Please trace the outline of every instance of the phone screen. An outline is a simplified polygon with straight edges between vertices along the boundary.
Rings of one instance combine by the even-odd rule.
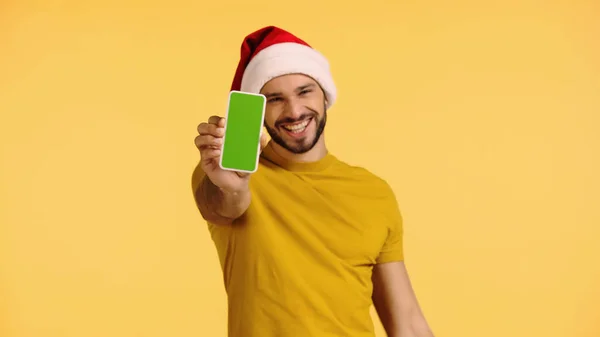
[[[225,133],[221,152],[220,165],[222,169],[235,171],[252,173],[256,171],[258,167],[260,148],[260,140],[261,132],[263,127],[266,101],[266,97],[260,94],[256,94],[237,91],[230,91],[228,106],[225,118]]]

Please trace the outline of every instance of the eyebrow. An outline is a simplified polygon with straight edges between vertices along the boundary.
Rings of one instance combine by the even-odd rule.
[[[309,83],[296,88],[295,91],[297,93],[307,89],[315,87],[315,84],[313,83]],[[264,94],[266,98],[270,98],[284,95],[280,92],[274,92],[272,93],[266,93]]]

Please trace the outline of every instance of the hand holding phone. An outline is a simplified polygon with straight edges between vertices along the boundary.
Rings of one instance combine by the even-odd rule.
[[[254,127],[248,132],[242,132],[241,137],[235,136],[236,129],[243,128],[245,117],[239,118],[240,114],[247,110],[238,104],[243,102],[238,99],[240,97],[234,97],[232,107],[232,95],[230,92],[230,99],[227,116],[234,119],[228,124],[226,119],[220,116],[211,116],[207,122],[201,123],[198,127],[198,135],[194,141],[200,152],[201,158],[200,166],[214,185],[227,191],[233,192],[242,190],[247,187],[249,174],[256,171],[257,164],[247,165],[250,161],[257,163],[260,152],[267,142],[266,135],[262,134],[262,124],[264,120],[264,102],[260,118],[260,127],[257,126],[256,112],[262,109],[256,109],[257,105],[252,105],[253,119],[254,123],[249,123]],[[258,128],[258,142],[257,151],[246,143],[239,146],[245,139],[253,139]],[[235,155],[243,149],[250,149],[240,161]],[[229,136],[229,141],[226,150],[224,144],[226,129]],[[222,155],[224,150],[227,151],[226,155]]]
[[[256,94],[237,91],[230,91],[227,112],[225,119],[225,128],[221,154],[219,164],[222,169],[244,173],[253,173],[257,170],[261,148],[261,138],[264,120],[266,101],[266,97],[261,94]]]

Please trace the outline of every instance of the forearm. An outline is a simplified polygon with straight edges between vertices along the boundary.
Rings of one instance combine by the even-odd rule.
[[[377,264],[373,271],[373,303],[384,329],[389,337],[435,337],[428,325],[418,302],[403,262]]]
[[[392,312],[381,303],[376,302],[375,307],[379,317],[388,337],[434,337],[434,336],[427,323],[424,317],[417,307],[413,312],[404,314],[402,317],[393,315]]]
[[[389,334],[389,337],[434,337],[434,336],[427,323],[423,315],[419,312],[416,312],[410,316],[405,318],[400,326],[396,326],[392,333]]]
[[[250,205],[251,194],[249,188],[236,192],[227,192],[216,186],[211,182],[208,176],[204,176],[201,183],[196,192],[196,199],[198,207],[204,219],[216,224],[230,224],[236,219],[243,215]]]

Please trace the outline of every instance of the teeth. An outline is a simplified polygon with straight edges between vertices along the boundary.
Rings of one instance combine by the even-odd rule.
[[[284,126],[284,128],[294,133],[299,133],[303,131],[304,131],[310,120],[307,120],[299,124],[293,125],[288,125]]]

